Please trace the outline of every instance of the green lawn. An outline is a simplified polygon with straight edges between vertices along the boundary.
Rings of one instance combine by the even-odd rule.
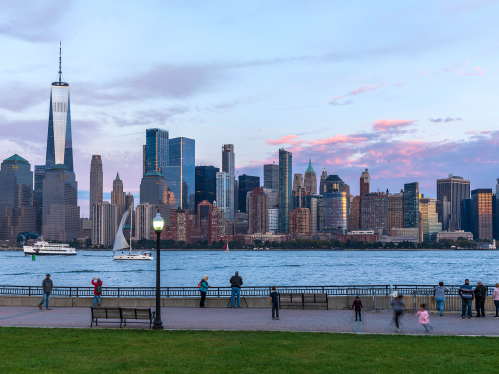
[[[498,369],[497,357],[499,339],[482,337],[458,337],[367,335],[315,333],[195,331],[107,330],[71,329],[0,328],[0,373],[26,372],[49,373],[119,373],[124,372],[147,373],[366,373],[408,373],[412,372],[431,373],[457,373],[461,372],[492,373]]]

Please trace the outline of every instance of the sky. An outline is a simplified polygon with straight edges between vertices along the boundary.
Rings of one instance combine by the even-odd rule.
[[[50,86],[57,77],[60,40],[62,44],[62,68],[64,80],[70,84],[74,160],[82,216],[88,216],[89,175],[91,155],[102,154],[105,198],[109,199],[113,180],[119,171],[126,192],[132,192],[138,200],[142,166],[142,147],[147,127],[167,129],[171,138],[182,136],[196,139],[196,165],[221,166],[221,147],[227,143],[234,144],[237,172],[263,177],[263,164],[277,162],[279,147],[293,152],[293,173],[305,173],[310,157],[318,178],[324,168],[350,185],[352,194],[358,194],[360,173],[367,167],[371,176],[371,190],[398,192],[405,183],[417,181],[425,197],[436,197],[436,178],[446,178],[450,172],[471,180],[471,188],[494,188],[498,177],[499,132],[497,90],[499,83],[499,2],[487,0],[423,1],[413,2],[361,1],[351,2],[329,1],[139,1],[0,1],[0,156],[2,160],[17,152],[34,166],[45,162]]]

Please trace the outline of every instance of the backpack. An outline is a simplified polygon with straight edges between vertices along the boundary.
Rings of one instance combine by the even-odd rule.
[[[102,289],[100,284],[98,284],[97,287],[97,293],[100,294],[102,293]]]

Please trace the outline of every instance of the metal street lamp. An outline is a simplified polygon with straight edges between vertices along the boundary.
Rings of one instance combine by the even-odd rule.
[[[157,256],[156,273],[156,308],[155,319],[153,329],[164,329],[161,318],[160,288],[160,237],[164,226],[164,222],[158,210],[158,212],[152,222],[157,238],[157,251],[156,258]]]

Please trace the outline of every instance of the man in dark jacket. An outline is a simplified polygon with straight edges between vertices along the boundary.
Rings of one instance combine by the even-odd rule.
[[[243,284],[242,278],[239,275],[238,271],[235,271],[235,276],[231,277],[230,281],[231,285],[231,308],[234,308],[234,298],[237,293],[237,308],[240,308],[240,303],[241,287]]]
[[[43,280],[42,284],[44,295],[42,300],[39,305],[39,309],[42,310],[42,305],[45,300],[46,302],[46,310],[50,310],[49,305],[49,301],[51,293],[53,287],[53,283],[51,279],[50,278],[50,274],[46,274],[46,278]]]
[[[488,289],[488,288],[482,285],[484,284],[480,281],[475,289],[475,300],[477,315],[477,317],[485,317],[485,312],[484,307],[486,296]]]

